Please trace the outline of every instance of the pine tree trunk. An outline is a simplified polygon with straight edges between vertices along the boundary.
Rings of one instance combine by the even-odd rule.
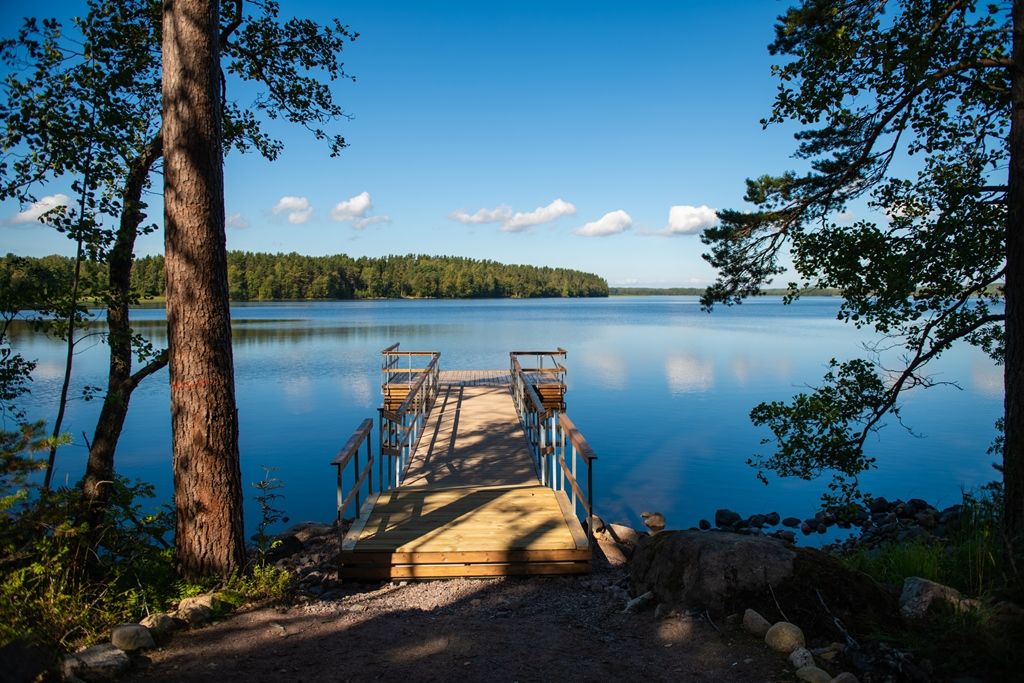
[[[163,123],[165,172],[165,254],[168,333],[169,337],[174,481],[176,511],[176,559],[180,575],[189,580],[212,574],[226,576],[245,564],[237,419],[234,391],[224,218],[219,89],[218,8],[216,0],[165,0],[163,8]]]
[[[1005,438],[1003,464],[1005,502],[1004,529],[1008,540],[1019,550],[1024,542],[1024,0],[1014,0],[1011,79],[1011,114],[1009,180],[1007,226],[1005,333],[1006,354],[1004,370],[1005,392]]]

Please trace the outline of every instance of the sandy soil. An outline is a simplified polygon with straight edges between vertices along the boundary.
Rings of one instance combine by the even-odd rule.
[[[246,609],[218,624],[175,635],[172,641],[137,664],[128,680],[148,682],[217,681],[221,683],[264,681],[324,682],[381,680],[388,681],[687,681],[758,682],[795,680],[784,658],[731,623],[712,623],[700,616],[678,615],[656,620],[652,610],[626,614],[620,587],[625,585],[625,570],[606,567],[590,576],[571,578],[464,579],[379,585],[346,584],[343,598]]]

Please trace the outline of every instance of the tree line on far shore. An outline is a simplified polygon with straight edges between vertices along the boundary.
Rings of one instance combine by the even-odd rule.
[[[353,258],[346,255],[307,256],[294,253],[274,254],[233,251],[228,253],[228,279],[231,300],[238,301],[315,299],[404,298],[525,298],[548,297],[606,297],[609,290],[605,280],[596,275],[571,269],[504,264],[492,261],[450,256],[398,255]],[[141,300],[164,297],[165,291],[164,256],[138,257],[132,269],[132,287]],[[59,278],[73,269],[73,258],[49,256],[38,259],[15,257],[21,263],[30,262]],[[84,279],[101,291],[107,269],[101,264],[84,262]],[[5,268],[14,267],[15,260],[10,257],[2,262]]]

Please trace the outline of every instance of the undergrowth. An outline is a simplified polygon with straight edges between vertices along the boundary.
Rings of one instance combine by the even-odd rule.
[[[959,517],[950,522],[947,537],[940,540],[919,540],[903,543],[893,543],[870,549],[861,548],[840,558],[846,565],[898,590],[907,577],[921,577],[956,588],[966,597],[977,599],[977,608],[960,610],[951,607],[932,610],[926,619],[906,626],[902,632],[884,636],[904,643],[921,657],[930,659],[941,676],[972,675],[991,680],[1008,680],[1019,675],[1024,663],[1024,652],[1019,645],[1024,639],[1024,618],[1000,607],[1006,599],[1020,603],[1024,595],[1024,579],[1017,572],[1021,559],[1011,557],[1001,534],[1002,487],[992,484],[976,494],[965,492]]]

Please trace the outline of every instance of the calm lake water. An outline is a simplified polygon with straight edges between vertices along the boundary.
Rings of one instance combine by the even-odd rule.
[[[752,427],[747,414],[761,400],[783,400],[822,377],[829,359],[855,356],[872,336],[835,320],[838,299],[808,298],[786,307],[777,298],[762,298],[705,315],[693,296],[573,300],[371,301],[251,304],[233,306],[236,375],[247,527],[253,528],[258,515],[249,484],[261,478],[266,465],[285,483],[283,504],[292,520],[332,520],[336,496],[330,459],[364,417],[375,416],[380,400],[379,350],[399,341],[403,350],[440,350],[442,368],[508,368],[508,350],[567,348],[567,411],[599,456],[594,478],[597,510],[605,519],[640,524],[640,510],[662,510],[671,527],[686,527],[726,506],[746,515],[775,510],[783,515],[806,516],[815,511],[826,482],[772,479],[765,487],[744,460],[767,447],[759,445],[766,432]],[[947,353],[932,370],[936,378],[960,384],[916,392],[907,398],[902,416],[913,434],[892,421],[868,442],[880,468],[864,478],[866,490],[889,497],[923,497],[941,507],[959,501],[960,493],[996,478],[986,451],[1002,408],[1002,371],[978,350],[962,347]],[[118,471],[154,483],[161,498],[170,499],[171,477],[167,370],[146,380],[135,393],[117,455]],[[60,343],[24,332],[15,342],[25,356],[39,361],[30,409],[34,416],[52,419],[62,371]],[[57,480],[74,482],[82,475],[86,453],[82,432],[91,435],[100,403],[75,401],[65,425],[76,441],[59,452]],[[86,342],[76,359],[75,387],[105,384],[106,347]],[[134,314],[157,345],[164,344],[163,309],[141,309]]]

